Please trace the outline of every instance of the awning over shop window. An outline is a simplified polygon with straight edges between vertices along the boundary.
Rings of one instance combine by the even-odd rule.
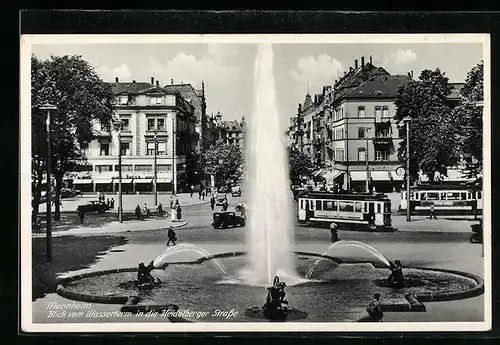
[[[93,183],[93,180],[91,179],[75,179],[74,181],[73,179],[73,184],[89,184]]]
[[[137,184],[148,184],[153,182],[153,180],[151,179],[134,179],[134,183]]]
[[[328,181],[330,181],[335,180],[335,179],[340,177],[344,172],[339,170],[334,170],[325,173],[324,178]]]
[[[320,169],[316,171],[312,174],[313,177],[314,175],[314,177],[323,175],[325,173],[325,169]]]
[[[366,181],[366,171],[352,171],[351,173],[350,171],[350,176],[353,181]]]
[[[94,180],[94,183],[97,184],[111,184],[113,179],[111,178],[107,179],[104,179]]]
[[[157,178],[157,183],[170,183],[172,179],[170,178]]]
[[[370,174],[371,179],[372,179],[375,181],[390,181],[389,172],[387,171],[371,171]]]
[[[127,184],[132,183],[133,179],[130,179],[122,178],[122,184],[127,183]],[[113,182],[117,184],[119,183],[119,179],[118,178],[114,178],[116,179],[113,179]]]
[[[402,181],[404,180],[404,176],[401,176],[396,173],[396,171],[391,171],[391,175],[393,180],[396,181]]]

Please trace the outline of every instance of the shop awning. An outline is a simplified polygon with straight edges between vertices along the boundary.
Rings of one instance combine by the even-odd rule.
[[[373,179],[373,181],[390,181],[389,171],[371,171],[370,174],[371,179]]]
[[[153,180],[151,179],[134,179],[134,183],[137,184],[148,184],[153,182]]]
[[[170,183],[172,179],[170,178],[157,178],[157,183]]]
[[[91,179],[74,179],[73,182],[73,184],[89,184],[93,183],[93,180]]]
[[[111,184],[113,179],[111,178],[107,179],[104,179],[94,180],[94,183],[97,184]]]
[[[366,181],[366,171],[352,171],[351,173],[350,171],[350,176],[353,181]]]
[[[317,177],[315,176],[320,176],[325,173],[325,169],[320,169],[318,170],[314,172],[313,172],[312,176]]]
[[[404,176],[401,176],[396,173],[396,171],[391,171],[391,175],[393,180],[396,181],[402,181],[404,180]]]
[[[334,180],[342,175],[345,172],[338,170],[332,170],[334,171],[329,171],[325,173],[324,177],[327,181],[332,180]]]
[[[122,184],[127,183],[127,184],[132,183],[133,179],[127,178],[122,178]],[[113,182],[117,184],[119,183],[119,179],[118,178],[114,178],[116,179],[113,179]]]

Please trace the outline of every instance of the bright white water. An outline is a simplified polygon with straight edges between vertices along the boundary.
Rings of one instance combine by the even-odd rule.
[[[249,266],[241,272],[243,280],[250,284],[271,284],[276,274],[289,285],[296,283],[301,280],[296,273],[292,243],[294,227],[292,221],[293,217],[292,198],[289,185],[288,170],[288,164],[284,139],[284,128],[280,123],[280,117],[277,110],[274,78],[273,71],[273,52],[271,44],[259,44],[254,73],[255,89],[254,109],[247,126],[246,159],[248,172],[247,188],[249,195],[247,238]]]

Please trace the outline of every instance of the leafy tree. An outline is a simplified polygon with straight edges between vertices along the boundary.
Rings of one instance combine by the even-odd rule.
[[[242,174],[243,157],[240,149],[238,146],[226,143],[223,140],[219,139],[216,143],[209,148],[203,155],[204,163],[204,172],[208,175],[213,175],[217,187],[221,187],[231,180],[237,180]]]
[[[459,148],[462,155],[466,159],[467,163],[463,171],[467,178],[471,179],[473,185],[480,187],[483,168],[483,147],[482,143],[483,137],[483,107],[477,103],[483,101],[483,80],[484,76],[483,65],[482,61],[473,68],[467,75],[466,81],[461,90],[461,99],[459,104],[454,110],[454,117],[456,121],[457,134],[459,139]]]
[[[459,155],[457,150],[452,108],[447,100],[447,96],[451,93],[451,86],[447,78],[437,67],[436,71],[423,70],[418,80],[412,80],[398,89],[395,101],[397,108],[395,118],[398,123],[403,124],[402,119],[410,116],[410,176],[411,180],[417,180],[419,171],[428,177],[430,182],[434,181],[436,172],[446,175],[448,166],[454,165],[458,161]],[[406,130],[400,130],[400,137],[404,139],[398,149],[398,158],[406,163]]]
[[[312,162],[310,157],[306,154],[292,147],[288,147],[289,169],[289,173],[292,184],[296,185],[301,183],[302,178],[306,177],[310,178],[315,168],[314,164]]]
[[[51,56],[49,60],[42,61],[33,56],[31,60],[32,66],[31,78],[32,82],[32,153],[34,185],[34,219],[36,219],[41,190],[41,182],[45,172],[47,153],[47,138],[46,123],[47,111],[39,109],[42,104],[51,103],[57,107],[57,111],[51,111],[50,137],[51,141],[51,157],[53,177],[55,181],[55,220],[60,218],[59,200],[64,176],[67,172],[74,171],[80,164],[85,164],[83,146],[93,138],[92,125],[94,120],[99,121],[103,127],[110,127],[113,120],[113,108],[114,98],[110,85],[102,81],[93,68],[80,56],[67,56],[59,57]]]

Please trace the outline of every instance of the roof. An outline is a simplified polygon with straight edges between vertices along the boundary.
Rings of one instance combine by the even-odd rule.
[[[236,128],[236,130],[241,130],[241,125],[238,121],[234,120],[231,120],[227,121],[222,121],[222,126],[228,128]]]
[[[350,90],[344,97],[350,98],[369,97],[387,97],[391,98],[395,96],[399,87],[411,81],[411,77],[403,75],[381,75],[377,76],[371,77],[369,79],[359,86]]]
[[[110,84],[112,88],[112,92],[116,95],[124,93],[133,94],[137,94],[148,89],[150,89],[156,87],[152,84],[144,82],[129,82],[123,83],[125,82],[120,82],[118,83],[108,83]]]

